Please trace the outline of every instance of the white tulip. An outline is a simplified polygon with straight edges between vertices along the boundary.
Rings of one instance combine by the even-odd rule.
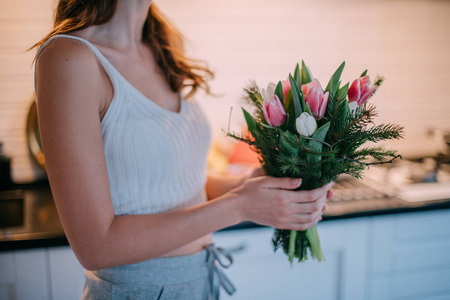
[[[357,101],[352,101],[354,102],[349,102],[349,108],[352,115],[353,115],[355,111],[358,106]]]
[[[304,136],[310,136],[316,131],[317,127],[317,123],[314,117],[309,114],[310,113],[304,112],[296,119],[296,128],[299,134],[303,135]]]
[[[263,87],[262,91],[262,95],[264,101],[265,100],[269,101],[273,99],[275,95],[275,93],[276,85],[273,83],[269,83],[266,91]]]

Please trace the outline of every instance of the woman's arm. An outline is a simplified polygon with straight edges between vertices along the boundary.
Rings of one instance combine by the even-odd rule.
[[[157,257],[222,228],[247,220],[280,228],[303,230],[318,222],[325,199],[328,186],[309,192],[287,191],[296,187],[301,183],[285,178],[260,177],[249,180],[243,185],[211,201],[179,211],[155,214],[115,216],[112,204],[107,170],[103,146],[99,112],[111,86],[105,83],[105,75],[93,53],[81,42],[65,39],[51,41],[59,47],[49,45],[42,51],[37,67],[37,103],[41,138],[46,160],[47,172],[59,216],[69,242],[76,256],[84,267],[92,270],[134,263]]]
[[[99,113],[101,105],[111,86],[105,85],[104,79],[106,75],[92,52],[80,42],[66,39],[55,39],[44,49],[38,59],[37,72],[37,101],[40,130],[50,184],[58,212],[67,237],[80,262],[88,269],[97,269],[117,265],[137,262],[166,253],[216,230],[240,222],[231,201],[218,201],[176,212],[151,215],[139,215],[115,217],[111,201],[109,184],[103,147]]]
[[[218,173],[212,172],[208,172],[206,187],[207,196],[209,200],[219,197],[225,194],[241,185],[249,179],[257,177],[264,176],[265,174],[261,167],[255,167],[249,174],[232,176],[230,175],[225,175]]]

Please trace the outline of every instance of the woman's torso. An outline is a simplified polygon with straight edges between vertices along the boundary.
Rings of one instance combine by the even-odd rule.
[[[127,62],[125,53],[90,42],[84,37],[83,30],[64,37],[77,39],[85,43],[93,50],[106,72],[102,72],[110,95],[99,108],[104,148],[111,190],[111,196],[116,215],[131,214],[142,214],[172,211],[203,203],[207,200],[204,187],[206,183],[206,157],[210,142],[210,128],[201,108],[195,101],[186,101],[177,93],[172,92],[161,71],[157,68],[149,47],[148,53],[144,50]],[[200,251],[211,242],[212,238],[210,234],[160,256],[165,257],[193,254]]]

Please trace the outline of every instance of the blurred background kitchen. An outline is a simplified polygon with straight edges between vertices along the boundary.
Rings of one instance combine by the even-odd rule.
[[[326,261],[322,263],[312,261],[290,268],[285,256],[279,252],[274,255],[270,241],[273,229],[246,224],[215,233],[216,243],[235,252],[235,264],[228,272],[238,289],[234,299],[418,299],[437,300],[450,299],[450,169],[449,165],[450,125],[450,0],[377,1],[232,0],[224,1],[191,0],[161,0],[155,2],[186,37],[186,51],[191,57],[207,61],[217,77],[211,82],[212,91],[223,96],[216,98],[199,93],[196,97],[206,112],[213,128],[214,142],[210,157],[210,167],[218,172],[237,173],[249,170],[241,164],[254,163],[257,158],[246,148],[224,135],[228,128],[230,108],[234,108],[230,121],[230,130],[239,131],[245,123],[240,111],[243,86],[252,78],[263,88],[270,82],[285,78],[302,58],[324,86],[342,61],[346,61],[342,82],[353,81],[367,68],[370,76],[383,75],[386,81],[370,101],[376,103],[380,115],[376,123],[397,123],[406,126],[405,140],[384,142],[382,147],[398,149],[405,159],[387,167],[371,168],[362,183],[343,177],[336,186],[335,194],[323,221],[318,226]],[[83,273],[67,244],[54,208],[43,168],[38,164],[39,154],[31,155],[30,150],[35,140],[29,127],[29,110],[34,101],[32,62],[35,52],[24,51],[43,37],[51,29],[54,0],[0,0],[0,138],[3,160],[11,159],[10,172],[13,183],[0,192],[0,299],[78,299],[83,285]]]

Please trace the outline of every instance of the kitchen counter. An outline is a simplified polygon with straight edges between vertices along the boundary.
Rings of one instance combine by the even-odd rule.
[[[14,188],[23,192],[23,225],[7,228],[0,228],[0,251],[6,251],[35,248],[59,246],[68,244],[53,201],[48,181],[44,181],[31,184],[24,184],[18,185]],[[322,222],[327,222],[332,220],[401,213],[416,211],[434,210],[443,209],[450,209],[450,199],[418,202],[410,203],[388,195],[376,195],[370,194],[363,199],[355,200],[351,198],[334,200],[327,203],[327,210],[324,214]],[[222,231],[240,229],[263,226],[250,222],[241,222],[243,223],[220,230]],[[343,198],[340,195],[336,198]],[[335,194],[339,194],[337,189]]]

